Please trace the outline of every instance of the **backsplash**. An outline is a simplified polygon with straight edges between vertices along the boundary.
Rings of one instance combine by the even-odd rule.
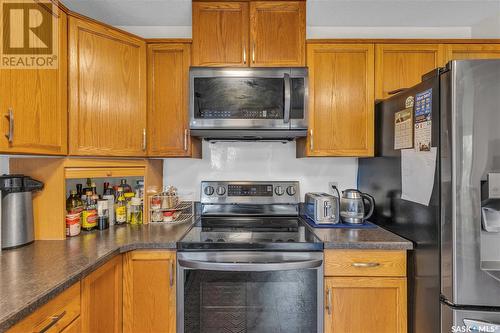
[[[211,143],[203,141],[203,159],[173,158],[164,160],[164,184],[174,185],[181,191],[193,191],[197,201],[200,196],[200,181],[205,180],[296,180],[300,182],[300,196],[302,200],[306,192],[318,191],[329,192],[328,182],[337,182],[339,189],[356,188],[357,167],[358,163],[356,158],[296,158],[296,147],[295,142],[286,143],[276,142],[221,142]]]

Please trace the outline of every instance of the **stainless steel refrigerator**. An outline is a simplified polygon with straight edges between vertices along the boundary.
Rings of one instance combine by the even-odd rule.
[[[358,184],[361,191],[373,194],[377,205],[372,221],[414,242],[414,250],[409,253],[408,269],[409,283],[409,332],[500,332],[500,60],[463,60],[449,62],[446,67],[435,70],[423,76],[421,83],[376,104],[376,157],[359,159]],[[425,92],[431,91],[431,146],[437,148],[436,168],[432,193],[428,206],[401,199],[402,184],[401,177],[401,149],[394,149],[395,121],[396,113],[408,107],[408,102]]]

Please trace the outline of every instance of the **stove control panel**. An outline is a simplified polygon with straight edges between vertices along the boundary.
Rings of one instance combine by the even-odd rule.
[[[281,182],[267,181],[240,181],[229,182],[221,181],[203,181],[201,184],[201,203],[234,204],[242,203],[247,204],[273,204],[277,203],[282,204],[298,204],[300,200],[299,182],[293,181],[285,181]]]

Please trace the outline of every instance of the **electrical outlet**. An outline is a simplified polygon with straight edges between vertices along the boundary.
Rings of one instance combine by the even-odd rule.
[[[332,194],[337,195],[336,191],[334,191],[333,186],[337,187],[338,189],[338,182],[332,181],[330,182],[328,182],[328,193]]]

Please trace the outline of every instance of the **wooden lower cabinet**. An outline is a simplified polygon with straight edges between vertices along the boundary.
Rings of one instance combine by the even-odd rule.
[[[325,273],[324,288],[324,333],[366,333],[370,332],[385,333],[407,333],[407,306],[406,251],[386,250],[326,250],[324,264]]]
[[[407,305],[406,278],[374,277],[327,277],[325,281],[325,333],[365,333],[369,332],[386,333],[406,333],[407,319]]]
[[[124,260],[123,299],[123,326],[124,332],[131,333],[139,332],[144,333],[176,333],[176,299],[175,295],[176,285],[175,273],[176,269],[176,251],[166,251],[136,250],[125,254]]]
[[[82,299],[81,308],[81,332],[87,333],[118,333],[122,332],[122,256],[118,255],[93,272],[82,280],[82,286],[81,295]]]
[[[80,282],[78,282],[44,305],[7,331],[9,333],[43,332],[57,333],[62,332],[66,333],[71,332],[80,332],[77,330],[71,330],[70,327],[75,320],[77,320],[80,314]]]

